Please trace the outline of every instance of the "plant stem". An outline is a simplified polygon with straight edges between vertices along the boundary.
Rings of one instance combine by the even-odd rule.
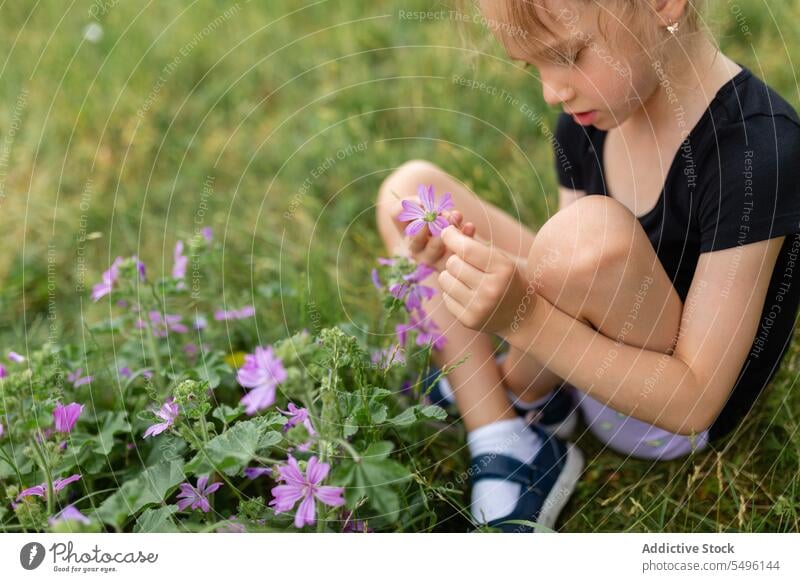
[[[52,474],[49,465],[46,460],[44,453],[40,448],[35,437],[32,439],[33,447],[41,463],[42,469],[45,473],[48,488],[47,497],[47,501],[48,515],[52,516],[54,507],[54,492]]]

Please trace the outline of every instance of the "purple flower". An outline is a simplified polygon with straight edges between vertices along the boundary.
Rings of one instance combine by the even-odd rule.
[[[156,310],[150,310],[149,315],[150,323],[153,330],[153,335],[157,337],[166,337],[169,331],[180,333],[186,333],[190,330],[181,322],[183,316],[177,315],[173,315],[167,314],[163,317],[160,312]],[[138,328],[143,328],[147,325],[140,319],[135,326]]]
[[[243,319],[251,317],[255,314],[255,309],[252,305],[248,305],[236,310],[229,310],[231,311],[219,310],[215,311],[214,315],[214,319],[218,321],[224,320]]]
[[[163,422],[152,425],[144,433],[143,438],[147,438],[151,436],[155,436],[162,433],[173,425],[176,418],[179,414],[179,408],[173,397],[169,397],[162,406],[155,414],[158,418],[162,419]]]
[[[200,509],[207,514],[210,510],[210,506],[207,497],[222,486],[223,482],[217,482],[207,486],[209,476],[200,476],[197,481],[197,487],[195,488],[188,482],[180,484],[181,491],[177,496],[179,500],[177,503],[179,510],[183,510],[190,505],[192,509]]]
[[[132,376],[132,372],[128,366],[124,366],[119,368],[119,375],[122,377],[128,378]]]
[[[216,532],[221,533],[246,533],[245,525],[238,521],[238,517],[232,514],[227,522],[216,529]]]
[[[284,432],[295,426],[301,423],[304,425],[311,437],[317,434],[311,422],[307,408],[298,408],[291,402],[287,406],[288,410],[277,409],[282,413],[288,416],[289,420],[284,425]],[[297,449],[304,452],[309,450],[312,444],[312,440],[309,440],[304,443],[298,445]]]
[[[326,463],[319,463],[317,457],[313,456],[309,459],[305,476],[300,469],[296,460],[289,454],[287,465],[279,467],[279,474],[278,480],[285,483],[270,489],[274,499],[268,504],[273,507],[276,514],[292,509],[297,501],[302,500],[297,510],[294,521],[295,527],[300,528],[307,524],[312,526],[315,522],[316,499],[329,506],[338,507],[345,503],[343,496],[344,488],[320,485],[329,472],[330,466]]]
[[[112,292],[114,283],[119,279],[119,267],[125,259],[119,255],[115,259],[109,269],[103,273],[101,283],[94,285],[91,295],[93,301],[97,301],[104,296]],[[136,261],[138,274],[141,280],[145,280],[145,266],[143,262],[139,261],[137,256],[133,255],[132,260]]]
[[[178,240],[175,246],[173,258],[174,260],[174,264],[172,270],[172,277],[175,279],[184,279],[188,262],[188,256],[183,255],[184,245],[183,240]]]
[[[76,423],[85,405],[74,403],[64,406],[59,403],[57,405],[53,412],[55,431],[69,434]]]
[[[21,363],[25,361],[25,357],[21,355],[14,351],[9,351],[8,354],[8,358],[9,360],[17,363]]]
[[[213,232],[211,228],[212,227],[204,227],[201,232],[202,232],[202,236],[203,236],[207,243],[211,243],[213,238]]]
[[[193,326],[195,330],[201,330],[207,328],[207,318],[203,315],[199,314],[195,316]]]
[[[439,333],[439,328],[429,317],[423,310],[418,310],[409,314],[409,322],[406,324],[398,324],[395,328],[399,343],[405,347],[408,331],[416,331],[416,344],[422,346],[429,344],[433,345],[434,349],[442,349],[446,343],[447,340],[445,336]]]
[[[67,380],[73,383],[73,387],[77,388],[83,385],[88,384],[92,381],[93,377],[91,376],[81,376],[82,372],[82,368],[79,368],[67,375]]]
[[[406,364],[406,359],[402,347],[398,344],[393,344],[393,345],[383,349],[377,350],[371,354],[371,362],[381,368],[385,368],[392,364]]]
[[[4,433],[4,428],[1,422],[0,425],[0,437],[2,437]]]
[[[93,301],[97,301],[104,296],[110,293],[113,287],[114,282],[118,279],[119,273],[119,266],[123,260],[122,256],[115,257],[115,259],[109,269],[103,272],[101,283],[94,285],[91,296]]]
[[[432,298],[436,292],[434,288],[420,284],[420,282],[436,271],[425,263],[420,263],[417,267],[414,272],[403,276],[404,282],[392,285],[389,290],[392,295],[398,299],[405,299],[406,309],[410,311],[414,309],[422,310],[422,301]]]
[[[0,379],[4,378],[8,376],[8,374],[7,370],[4,365],[0,364]]]
[[[54,517],[48,518],[48,522],[51,526],[60,522],[71,521],[78,521],[87,525],[91,523],[90,519],[84,515],[76,508],[70,504]]]
[[[371,271],[371,276],[373,284],[374,285],[376,289],[382,289],[383,285],[380,280],[379,275],[377,268],[373,268]]]
[[[19,493],[16,499],[17,502],[23,497],[35,495],[41,497],[46,497],[47,493],[47,484],[46,482],[36,486],[28,488]],[[82,475],[78,474],[74,474],[66,478],[59,478],[53,481],[53,486],[54,492],[58,492],[64,488],[69,484],[80,479]]]
[[[248,467],[244,469],[244,474],[248,479],[253,480],[263,475],[267,475],[271,474],[272,470],[266,467]]]
[[[433,185],[426,187],[422,184],[418,188],[418,194],[421,204],[406,200],[401,201],[404,210],[396,217],[400,222],[411,221],[406,227],[405,233],[408,237],[416,234],[427,225],[432,235],[437,238],[443,229],[449,225],[448,221],[441,215],[443,211],[455,208],[450,193],[445,193],[441,201],[437,205]]]
[[[243,387],[253,389],[241,399],[241,403],[245,405],[247,414],[251,415],[272,405],[275,400],[276,386],[288,377],[280,359],[274,355],[272,345],[265,348],[259,347],[255,348],[255,353],[245,355],[245,364],[237,371],[237,380]]]
[[[367,526],[365,521],[356,519],[352,511],[342,511],[342,520],[345,522],[342,528],[342,532],[347,533],[366,533],[373,532],[373,530]]]

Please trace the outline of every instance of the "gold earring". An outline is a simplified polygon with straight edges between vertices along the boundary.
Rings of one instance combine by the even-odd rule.
[[[667,30],[670,34],[674,36],[677,32],[679,27],[679,23],[677,21],[667,26]]]

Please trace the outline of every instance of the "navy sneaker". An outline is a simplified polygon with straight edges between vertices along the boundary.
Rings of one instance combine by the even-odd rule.
[[[497,479],[515,482],[522,486],[521,495],[515,507],[508,515],[490,521],[486,524],[505,533],[534,533],[536,529],[532,525],[508,522],[515,521],[534,522],[553,531],[559,514],[573,493],[585,465],[584,455],[574,443],[564,441],[535,425],[530,425],[530,429],[536,432],[542,440],[542,448],[530,464],[523,463],[514,458],[498,454],[479,455],[471,460],[470,474],[472,485],[482,479]]]
[[[515,405],[514,409],[517,414],[525,419],[528,424],[536,424],[549,433],[564,439],[570,438],[576,429],[578,420],[578,413],[574,398],[574,387],[565,382],[556,387],[547,401],[543,404],[532,409],[526,409]],[[441,370],[437,367],[431,364],[429,371],[422,380],[422,389],[431,403],[449,409],[455,404],[447,377],[439,376]],[[498,366],[505,358],[508,353],[502,353],[495,357]]]

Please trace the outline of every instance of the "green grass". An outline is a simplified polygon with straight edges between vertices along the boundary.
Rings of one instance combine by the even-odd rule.
[[[170,268],[173,242],[191,235],[198,218],[226,240],[225,300],[235,305],[249,298],[275,309],[260,309],[258,341],[273,341],[291,331],[349,321],[373,326],[381,313],[368,276],[375,256],[384,254],[373,220],[377,187],[390,170],[409,158],[430,159],[535,229],[557,208],[550,144],[538,125],[497,97],[453,84],[453,75],[476,78],[525,102],[552,127],[556,111],[545,108],[536,78],[508,63],[501,49],[476,27],[443,20],[418,22],[398,18],[398,10],[452,9],[446,2],[272,2],[116,3],[3,3],[0,12],[0,133],[0,224],[7,248],[0,258],[0,346],[21,350],[57,333],[78,341],[82,318],[101,318],[102,310],[74,292],[95,282],[114,256],[138,253],[155,273]],[[721,454],[703,453],[692,459],[655,464],[607,452],[588,434],[578,441],[589,459],[588,471],[560,520],[563,531],[797,531],[800,493],[797,376],[798,346],[793,345],[776,380],[735,438],[727,441]],[[800,100],[790,55],[796,52],[798,0],[775,3],[740,3],[747,35],[724,2],[710,18],[725,53],[752,68],[798,109]],[[81,39],[93,6],[105,33],[96,45]],[[363,150],[336,157],[338,152],[362,142]],[[203,199],[204,182],[213,176],[213,193]]]

